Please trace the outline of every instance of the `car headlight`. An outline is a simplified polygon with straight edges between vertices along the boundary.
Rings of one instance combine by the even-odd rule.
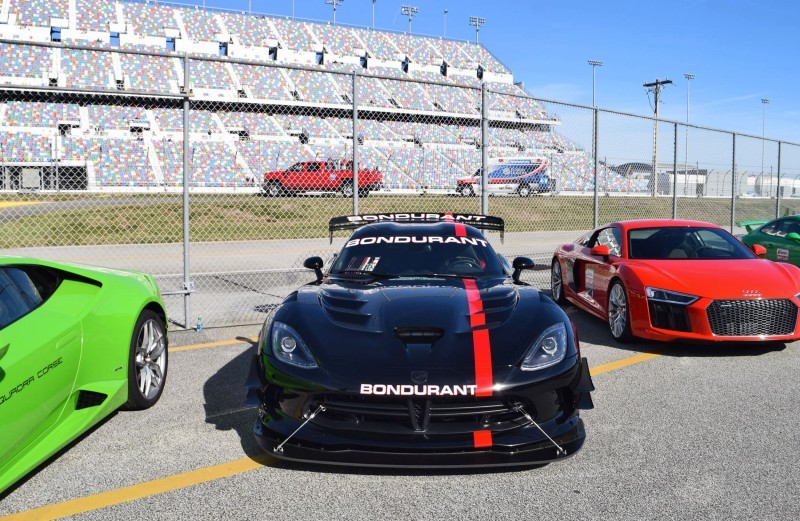
[[[696,301],[701,297],[662,289],[650,287],[646,287],[646,295],[649,300],[682,305],[690,305]]]
[[[567,349],[567,331],[564,323],[560,322],[549,327],[543,331],[532,345],[522,362],[521,369],[525,371],[530,371],[542,369],[556,364],[562,361],[565,357]]]
[[[309,349],[300,336],[292,327],[282,322],[275,320],[272,325],[272,352],[278,359],[291,365],[307,369],[317,368],[318,366]]]

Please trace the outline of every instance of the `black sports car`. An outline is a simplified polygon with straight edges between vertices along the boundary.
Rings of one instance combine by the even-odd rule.
[[[495,252],[479,229],[503,231],[503,219],[482,215],[412,214],[353,215],[330,220],[330,231],[356,229],[325,275],[321,257],[307,258],[304,266],[315,271],[317,279],[289,295],[263,324],[249,380],[251,403],[259,405],[255,436],[262,448],[279,458],[337,464],[413,467],[486,466],[542,464],[573,454],[582,446],[586,434],[577,410],[593,407],[589,392],[594,390],[586,361],[581,358],[575,330],[566,314],[547,296],[519,280],[521,271],[534,267],[530,258],[516,257],[512,266]]]

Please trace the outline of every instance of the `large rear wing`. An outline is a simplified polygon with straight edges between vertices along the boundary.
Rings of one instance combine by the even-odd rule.
[[[738,223],[739,226],[745,227],[747,233],[751,233],[757,227],[770,222],[766,220],[755,220],[753,221],[743,221]]]
[[[499,231],[502,241],[504,237],[504,220],[499,217],[476,214],[456,214],[449,212],[445,213],[404,213],[368,214],[334,217],[329,222],[330,241],[332,242],[334,231],[353,230],[365,225],[381,222],[408,223],[430,223],[449,222],[465,224],[482,230]]]

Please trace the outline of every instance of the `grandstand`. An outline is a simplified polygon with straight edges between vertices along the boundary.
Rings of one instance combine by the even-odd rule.
[[[383,171],[385,190],[454,190],[456,178],[473,173],[480,166],[480,83],[495,93],[489,97],[490,155],[547,155],[563,190],[592,190],[592,167],[586,154],[556,131],[560,122],[514,83],[511,71],[481,45],[452,40],[154,2],[91,0],[5,0],[0,20],[0,83],[20,88],[4,90],[0,111],[0,138],[6,174],[0,178],[0,190],[22,189],[18,169],[41,167],[43,171],[81,172],[86,182],[42,185],[86,189],[178,189],[183,183],[183,112],[176,96],[184,91],[184,53],[189,53],[192,100],[189,124],[191,184],[207,188],[256,187],[263,171],[284,169],[300,159],[343,158],[352,153],[352,102],[355,97],[359,107],[358,141],[362,166]],[[600,173],[606,190],[638,191],[646,189],[603,167]],[[25,91],[23,87],[59,87],[75,91]],[[357,90],[354,97],[352,71],[358,71]]]

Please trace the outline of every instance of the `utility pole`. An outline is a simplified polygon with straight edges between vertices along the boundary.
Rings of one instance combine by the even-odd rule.
[[[672,80],[662,80],[656,79],[656,82],[647,83],[642,85],[647,89],[647,92],[653,92],[655,101],[654,106],[654,128],[653,149],[652,170],[650,178],[650,181],[652,185],[652,195],[654,198],[657,194],[657,183],[658,137],[658,122],[659,104],[660,92],[664,85],[672,84]]]

